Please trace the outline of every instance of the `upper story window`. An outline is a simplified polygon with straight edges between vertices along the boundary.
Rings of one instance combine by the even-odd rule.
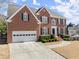
[[[42,16],[42,18],[41,22],[45,24],[49,23],[48,22],[48,17],[44,16]]]
[[[66,25],[66,19],[63,19],[63,23],[65,24],[62,25]]]
[[[52,25],[56,25],[56,19],[52,19],[51,22]]]
[[[63,19],[60,19],[60,24],[63,24]]]
[[[24,21],[28,21],[29,20],[29,16],[28,13],[25,12],[21,14],[22,20]]]
[[[65,25],[66,25],[66,19],[60,19],[60,24]]]

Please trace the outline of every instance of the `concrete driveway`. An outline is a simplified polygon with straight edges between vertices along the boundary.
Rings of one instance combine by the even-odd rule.
[[[10,50],[10,59],[66,59],[55,52],[45,47],[42,43],[36,42],[27,42],[23,43],[15,43],[9,44]]]

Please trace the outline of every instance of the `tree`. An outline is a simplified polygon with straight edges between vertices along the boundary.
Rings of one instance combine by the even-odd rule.
[[[5,21],[1,19],[0,22],[0,32],[2,33],[6,33],[7,31],[7,26]]]
[[[68,27],[73,27],[74,24],[70,23],[69,22]]]

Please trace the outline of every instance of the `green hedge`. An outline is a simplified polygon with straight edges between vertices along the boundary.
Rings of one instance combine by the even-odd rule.
[[[56,37],[54,35],[50,35],[51,40],[52,39]]]
[[[64,35],[64,38],[70,38],[70,36],[68,35]]]
[[[57,39],[52,35],[41,35],[40,37],[40,41],[44,43],[49,42],[57,41]]]
[[[49,41],[45,39],[41,39],[41,42],[44,43],[48,42]]]
[[[67,41],[71,40],[69,38],[64,38],[63,40]]]
[[[40,39],[47,39],[47,40],[51,38],[51,36],[49,35],[42,35],[41,34]]]
[[[63,41],[64,40],[69,41],[70,40],[70,36],[68,35],[64,35]]]

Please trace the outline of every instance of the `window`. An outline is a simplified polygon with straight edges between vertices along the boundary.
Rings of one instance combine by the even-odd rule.
[[[17,36],[15,34],[12,36]]]
[[[63,19],[63,25],[66,25],[66,19]]]
[[[22,35],[25,36],[25,34]]]
[[[60,34],[63,34],[63,29],[61,29],[60,32]]]
[[[43,28],[42,30],[42,34],[48,34],[48,28]]]
[[[44,16],[42,16],[42,21],[41,19],[42,23],[47,24],[48,22],[48,17]]]
[[[22,34],[19,35],[22,36]]]
[[[23,22],[24,21],[28,21],[29,20],[29,16],[28,13],[25,12],[21,14]]]
[[[60,19],[60,24],[63,24],[63,19]]]
[[[52,25],[56,25],[56,19],[52,19],[51,22]]]

